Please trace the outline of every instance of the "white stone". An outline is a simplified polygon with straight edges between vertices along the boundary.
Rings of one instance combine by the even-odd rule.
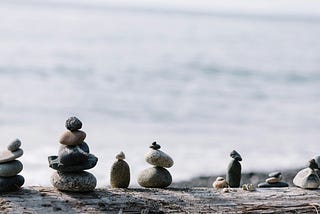
[[[158,150],[150,149],[148,153],[145,154],[145,160],[150,164],[156,166],[164,167],[168,168],[172,167],[174,163],[171,157],[165,153],[160,150]]]
[[[316,172],[314,171],[310,168],[306,168],[296,173],[298,174],[294,177],[293,182],[296,186],[306,189],[316,189],[318,188],[320,184],[320,180]]]

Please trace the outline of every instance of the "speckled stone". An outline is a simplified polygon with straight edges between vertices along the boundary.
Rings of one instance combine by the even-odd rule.
[[[126,161],[120,159],[113,163],[113,164],[111,168],[110,177],[110,183],[113,188],[126,188],[129,186],[130,180],[130,170],[129,166],[126,162]]]
[[[145,154],[145,158],[146,162],[147,162],[152,165],[157,166],[169,168],[173,166],[174,163],[171,157],[165,153],[160,150],[158,150],[150,149],[148,153]]]
[[[223,177],[217,177],[215,181],[213,182],[212,186],[217,189],[224,188],[228,187],[228,185],[226,181]]]
[[[7,192],[16,191],[20,189],[20,188],[24,183],[24,177],[20,175],[14,175],[16,176],[6,177],[0,177],[0,192]]]
[[[81,164],[75,165],[65,165],[60,162],[58,156],[50,156],[48,157],[49,165],[50,168],[63,172],[78,172],[84,170],[90,169],[94,167],[97,163],[98,159],[97,157],[91,154],[88,154],[88,160],[85,162]]]
[[[294,177],[293,182],[296,186],[306,189],[316,189],[318,188],[320,184],[320,180],[316,172],[310,168],[305,168],[298,172],[296,176]]]
[[[0,153],[0,163],[3,163],[11,161],[16,159],[22,156],[23,154],[23,150],[21,149],[17,149],[19,150],[13,151],[6,150],[1,152]]]
[[[82,127],[82,122],[76,117],[71,117],[67,119],[65,125],[66,128],[71,131],[75,131],[81,129]]]
[[[258,187],[261,188],[274,188],[272,187],[276,188],[287,187],[289,186],[287,183],[283,182],[279,182],[270,184],[270,183],[265,182],[263,183],[258,184]]]
[[[59,172],[59,171],[54,173],[51,177],[51,184],[56,188],[59,190],[63,191],[80,192],[86,192],[94,190],[96,186],[97,182],[95,176],[88,172],[83,171],[81,172]]]
[[[76,165],[83,164],[87,162],[89,158],[89,154],[84,151],[78,146],[66,146],[62,148],[61,148],[58,154],[60,163],[61,163],[66,166]]]
[[[22,171],[23,167],[23,165],[20,161],[16,160],[0,164],[0,177],[9,177],[17,175],[18,173]]]
[[[79,147],[85,152],[88,153],[90,153],[90,150],[88,144],[85,142],[82,143],[78,145],[77,146]],[[59,152],[57,153],[59,153],[67,147],[69,148],[76,147],[76,146],[70,146],[63,145],[61,144],[59,148]]]
[[[241,164],[237,161],[239,160],[233,159],[228,166],[227,174],[226,178],[227,184],[228,182],[229,187],[236,188],[240,187],[241,175]]]
[[[83,142],[86,137],[86,133],[80,130],[76,131],[66,131],[60,138],[60,143],[64,145],[71,146],[75,146],[80,144],[83,143]]]
[[[15,151],[19,149],[21,145],[21,141],[18,139],[16,139],[16,140],[10,143],[7,147],[8,150],[12,152],[13,151]]]
[[[169,186],[172,182],[172,178],[170,173],[165,168],[159,167],[153,167],[144,170],[139,174],[138,178],[138,182],[140,186],[148,188],[164,188]]]

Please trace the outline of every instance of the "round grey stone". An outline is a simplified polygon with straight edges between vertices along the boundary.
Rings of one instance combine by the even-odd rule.
[[[316,172],[310,168],[305,168],[298,172],[296,176],[294,177],[293,181],[294,185],[295,185],[301,188],[308,189],[316,189],[318,188],[320,184],[320,180]]]
[[[129,186],[130,180],[130,169],[128,164],[123,160],[118,160],[113,164],[111,168],[110,179],[110,183],[112,187],[117,188],[126,188]]]
[[[23,165],[20,161],[16,160],[15,160],[13,161],[12,161],[4,163],[0,163],[0,177],[9,177],[17,175],[18,173],[22,171],[23,167]]]
[[[147,162],[152,165],[157,166],[169,168],[173,166],[174,163],[171,157],[165,153],[160,150],[158,150],[150,149],[148,153],[145,154],[145,158],[146,162]]]
[[[7,150],[0,152],[0,163],[3,163],[11,161],[16,159],[22,156],[23,154],[23,150],[21,149],[17,149],[19,150],[11,151]]]
[[[140,186],[148,188],[163,188],[167,187],[172,183],[172,179],[171,175],[167,169],[160,167],[153,167],[144,170],[139,174],[138,178],[138,182]]]
[[[75,131],[81,129],[82,127],[82,122],[76,117],[71,117],[67,119],[65,125],[66,128],[71,131]]]
[[[0,192],[6,192],[15,191],[19,190],[19,189],[24,183],[24,177],[20,175],[15,175],[17,176],[7,177],[0,177]]]
[[[56,188],[59,190],[63,191],[80,192],[85,192],[92,191],[96,187],[97,181],[94,175],[88,172],[83,171],[81,172],[59,172],[59,171],[54,173],[51,177],[51,184]]]
[[[8,150],[11,151],[15,151],[19,149],[21,145],[21,141],[18,139],[16,139],[16,140],[10,143],[7,147]]]

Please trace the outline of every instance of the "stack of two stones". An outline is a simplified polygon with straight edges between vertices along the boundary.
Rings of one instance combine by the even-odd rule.
[[[24,150],[20,149],[21,144],[21,141],[17,139],[11,143],[7,146],[7,150],[0,152],[0,192],[4,192],[15,191],[19,189],[24,183],[24,177],[20,175],[18,175],[22,170],[23,169],[23,165],[20,161],[15,159],[17,159],[23,155],[23,151]]]
[[[142,187],[153,188],[164,188],[168,186],[172,183],[172,177],[168,170],[164,168],[169,168],[173,166],[174,163],[171,157],[165,153],[160,150],[161,147],[155,142],[149,147],[151,148],[149,152],[145,154],[145,160],[150,164],[155,166],[144,170],[139,174],[138,178],[138,182]]]
[[[86,133],[80,130],[82,127],[82,123],[78,118],[74,117],[70,117],[66,122],[65,126],[68,130],[61,136],[60,141],[61,145],[59,149],[58,156],[48,156],[49,166],[57,171],[52,175],[51,180],[52,185],[56,188],[60,190],[65,191],[84,192],[93,190],[96,186],[97,182],[95,176],[88,172],[84,171],[85,170],[93,168],[97,164],[98,158],[90,153],[88,145],[83,141],[86,137]]]

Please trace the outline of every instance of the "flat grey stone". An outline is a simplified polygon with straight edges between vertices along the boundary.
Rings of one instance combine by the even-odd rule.
[[[21,141],[18,139],[16,139],[16,140],[10,143],[7,147],[8,150],[11,151],[15,151],[19,149],[21,145]]]
[[[4,163],[0,163],[0,177],[9,177],[17,175],[18,173],[22,171],[23,167],[23,165],[20,161],[16,160],[15,160],[13,161],[12,161]]]
[[[152,165],[157,166],[169,168],[173,166],[174,163],[171,157],[165,153],[160,150],[150,149],[148,153],[145,154],[145,158],[146,162],[147,162]]]
[[[23,150],[21,149],[17,149],[19,150],[13,151],[6,150],[1,152],[0,153],[0,163],[3,163],[11,161],[16,159],[22,156],[23,154]]]
[[[258,187],[261,188],[278,188],[285,187],[289,187],[289,185],[287,183],[283,182],[279,182],[270,184],[270,183],[265,182],[263,183],[258,184]]]
[[[276,171],[276,172],[269,173],[268,177],[269,175],[269,177],[273,177],[277,178],[281,176],[281,172],[280,171]]]
[[[123,160],[118,160],[112,165],[111,169],[110,178],[110,183],[112,187],[117,188],[126,188],[129,186],[130,180],[130,169],[128,164]]]
[[[153,167],[144,170],[139,174],[138,178],[138,182],[140,186],[148,188],[163,188],[167,187],[172,183],[172,179],[171,175],[167,169],[160,167]]]
[[[79,146],[67,146],[60,148],[60,149],[58,154],[60,163],[66,166],[69,165],[77,165],[86,163],[89,157],[89,154],[81,149]]]
[[[7,177],[0,177],[0,192],[8,192],[15,191],[19,190],[19,189],[24,183],[24,177],[20,175],[15,175],[17,176]]]
[[[51,177],[51,184],[56,188],[59,190],[63,191],[80,192],[86,192],[94,190],[96,186],[97,182],[97,181],[94,175],[88,172],[83,171],[81,172],[59,172],[59,171],[54,173]]]
[[[74,165],[65,165],[61,163],[58,157],[59,156],[50,156],[48,157],[49,165],[50,168],[63,172],[77,172],[93,168],[97,164],[98,158],[92,154],[88,154],[88,158],[86,162],[80,164]]]

